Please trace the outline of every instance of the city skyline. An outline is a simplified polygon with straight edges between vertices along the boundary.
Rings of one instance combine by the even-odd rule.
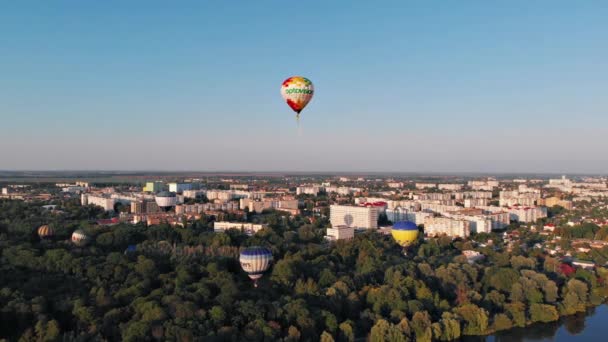
[[[142,170],[376,172],[603,173],[608,168],[607,143],[600,138],[608,133],[604,89],[608,89],[608,68],[602,68],[608,56],[608,48],[600,44],[608,31],[605,21],[608,5],[599,1],[573,4],[564,2],[514,2],[500,6],[479,1],[455,4],[419,4],[390,1],[382,7],[368,3],[310,2],[305,6],[283,3],[224,5],[186,1],[179,9],[156,2],[77,4],[61,1],[32,7],[22,3],[0,4],[0,30],[6,32],[0,54],[0,117],[0,170]],[[299,130],[293,114],[278,94],[282,80],[293,75],[307,76],[315,83],[316,95],[302,114]]]

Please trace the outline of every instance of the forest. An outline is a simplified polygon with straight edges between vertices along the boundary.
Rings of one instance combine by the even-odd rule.
[[[106,214],[93,207],[82,207],[71,201],[61,202],[56,211],[47,211],[38,203],[2,200],[0,206],[0,340],[15,341],[278,341],[353,341],[357,339],[376,341],[410,341],[453,340],[465,335],[482,335],[539,322],[550,322],[604,303],[608,293],[608,272],[602,267],[586,270],[569,266],[531,246],[541,237],[523,232],[528,242],[508,252],[503,247],[500,233],[478,238],[494,242],[477,245],[472,242],[442,237],[420,241],[406,256],[390,237],[373,232],[358,234],[353,240],[329,243],[324,240],[327,219],[317,217],[313,220],[274,211],[249,216],[250,221],[269,224],[267,228],[250,237],[234,229],[224,233],[213,233],[210,216],[183,227],[131,225],[99,226],[93,222]],[[273,252],[274,261],[256,289],[239,264],[238,254],[245,246],[265,246]],[[92,239],[85,247],[70,243],[70,236],[76,228],[85,231]],[[486,259],[470,264],[461,252],[472,249],[481,252]],[[56,232],[51,239],[39,239],[36,229],[46,223]]]

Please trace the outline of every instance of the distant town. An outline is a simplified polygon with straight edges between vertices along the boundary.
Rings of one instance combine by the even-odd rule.
[[[608,225],[608,217],[596,217],[583,209],[606,209],[608,197],[607,179],[603,177],[532,179],[519,178],[498,180],[492,177],[458,182],[435,182],[390,178],[348,177],[338,176],[325,178],[309,176],[251,178],[238,176],[232,178],[217,178],[210,180],[191,178],[177,182],[149,181],[139,187],[135,184],[123,184],[112,186],[100,186],[89,182],[57,183],[48,187],[34,186],[26,184],[7,184],[2,187],[0,198],[30,201],[37,200],[52,203],[56,199],[78,198],[82,206],[95,206],[107,211],[109,218],[97,221],[101,226],[122,223],[154,225],[163,223],[182,226],[201,219],[202,214],[213,218],[214,231],[223,232],[229,229],[237,229],[251,235],[264,228],[264,224],[248,223],[248,218],[269,209],[305,217],[311,222],[320,218],[329,219],[325,239],[332,241],[352,238],[355,234],[368,230],[389,235],[392,222],[411,221],[420,227],[426,237],[448,236],[455,238],[468,238],[473,234],[504,231],[511,223],[550,238],[544,246],[552,255],[569,256],[595,248],[601,248],[608,243],[591,239],[577,239],[570,249],[560,249],[560,228],[572,227],[586,222],[601,226]],[[556,207],[561,208],[549,218],[550,209]],[[50,204],[47,208],[52,211],[55,207]]]

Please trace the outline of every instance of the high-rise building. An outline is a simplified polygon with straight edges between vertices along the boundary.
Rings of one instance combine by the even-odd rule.
[[[470,234],[470,224],[468,221],[461,219],[456,219],[444,217],[431,217],[426,219],[424,226],[424,231],[426,235],[431,236],[436,236],[445,235],[453,237],[468,237]]]
[[[378,207],[362,207],[356,206],[334,205],[330,205],[330,221],[333,227],[344,226],[355,228],[376,229],[378,228],[378,219],[379,211]]]

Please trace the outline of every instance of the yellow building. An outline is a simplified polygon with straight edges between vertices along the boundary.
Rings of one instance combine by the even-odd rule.
[[[164,183],[162,182],[148,182],[147,181],[146,186],[143,187],[143,191],[146,192],[156,193],[162,191],[164,187]]]
[[[547,207],[552,207],[556,205],[558,205],[568,210],[572,210],[572,201],[567,200],[563,200],[556,196],[552,196],[554,197],[549,197],[544,199],[544,205]]]

